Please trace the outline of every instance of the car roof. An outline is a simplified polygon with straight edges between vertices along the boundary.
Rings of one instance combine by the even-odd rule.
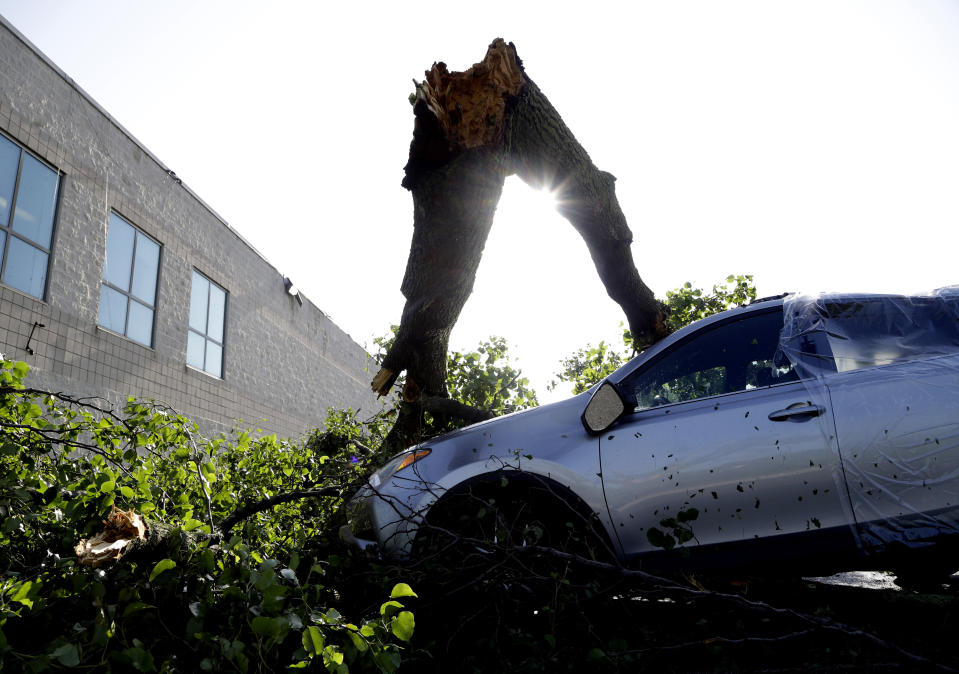
[[[940,297],[952,300],[959,299],[959,286],[949,286],[926,293],[906,294],[882,293],[843,292],[807,294],[789,292],[757,299],[749,304],[733,308],[702,318],[687,325],[655,343],[629,361],[620,369],[624,369],[637,362],[651,358],[692,333],[714,324],[740,316],[781,307],[785,304],[823,304],[887,300],[898,303],[908,303],[919,300]]]

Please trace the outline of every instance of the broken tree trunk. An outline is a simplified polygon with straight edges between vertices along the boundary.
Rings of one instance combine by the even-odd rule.
[[[444,63],[436,63],[418,86],[414,105],[415,127],[403,185],[412,192],[414,207],[414,232],[402,290],[407,300],[397,335],[371,385],[381,396],[387,394],[402,370],[408,372],[402,396],[408,404],[427,397],[447,396],[445,381],[449,335],[470,293],[506,176],[515,174],[532,187],[555,190],[560,211],[584,238],[607,293],[624,309],[633,338],[640,347],[653,343],[667,333],[663,308],[640,278],[631,255],[632,234],[616,199],[613,176],[597,169],[548,100],[526,74],[512,44],[497,38],[490,46],[484,59],[465,72],[449,72]]]

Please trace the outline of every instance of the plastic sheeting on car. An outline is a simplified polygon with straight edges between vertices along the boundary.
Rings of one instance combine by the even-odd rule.
[[[796,295],[784,299],[784,327],[780,339],[780,357],[791,362],[809,389],[828,394],[833,414],[822,416],[822,430],[830,447],[839,453],[842,474],[836,476],[838,487],[848,489],[849,505],[859,544],[868,553],[899,544],[914,548],[927,545],[939,535],[959,533],[959,285],[920,295]]]

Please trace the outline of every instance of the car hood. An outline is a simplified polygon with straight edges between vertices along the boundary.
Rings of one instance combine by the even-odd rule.
[[[507,431],[513,427],[522,427],[525,434],[541,426],[559,429],[569,425],[570,420],[580,425],[579,418],[589,399],[590,390],[568,399],[516,412],[467,426],[432,438],[420,444],[421,447],[434,447],[453,443],[464,436],[473,436],[479,433],[498,434]]]

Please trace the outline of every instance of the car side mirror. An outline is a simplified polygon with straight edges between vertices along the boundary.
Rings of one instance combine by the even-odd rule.
[[[582,421],[587,431],[593,434],[601,433],[611,427],[623,414],[626,410],[625,402],[615,386],[608,381],[604,381],[591,397],[582,415]]]

